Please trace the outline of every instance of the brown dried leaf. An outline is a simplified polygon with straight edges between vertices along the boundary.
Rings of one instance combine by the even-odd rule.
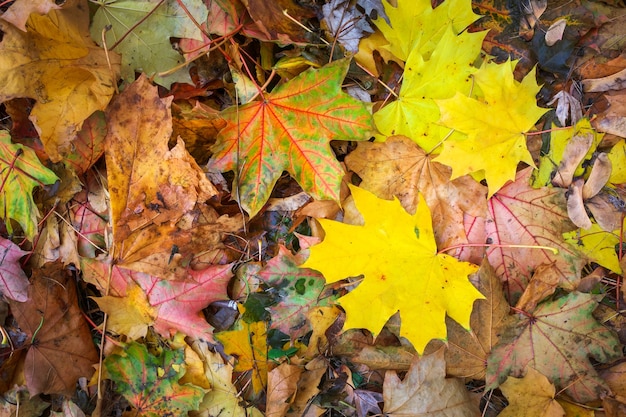
[[[77,294],[74,279],[68,276],[61,263],[45,264],[42,268],[33,271],[32,283],[28,291],[30,301],[22,303],[10,301],[13,313],[21,329],[26,332],[31,343],[24,363],[24,372],[29,391],[32,396],[39,393],[73,395],[76,389],[76,383],[79,377],[90,377],[94,371],[93,365],[98,362],[98,355],[92,340],[89,328],[84,320],[77,302]]]
[[[445,365],[443,349],[439,349],[437,352],[420,357],[416,356],[405,378],[402,382],[395,371],[389,371],[385,374],[385,378],[383,386],[384,412],[386,416],[405,416],[409,415],[418,416],[456,417],[479,416],[479,411],[470,397],[461,379],[445,378]]]
[[[519,310],[529,312],[533,312],[538,303],[549,296],[554,293],[560,281],[560,274],[554,264],[548,265],[540,265],[535,271],[528,285],[515,306]]]
[[[396,195],[408,213],[414,213],[417,207],[418,193],[422,193],[432,213],[433,224],[436,240],[439,247],[446,247],[467,242],[462,220],[463,213],[484,217],[486,212],[485,196],[487,189],[468,176],[463,176],[450,182],[451,168],[432,160],[417,144],[403,136],[391,136],[383,143],[360,142],[355,150],[346,157],[346,165],[358,174],[363,181],[359,186],[372,192],[382,199],[390,199]]]
[[[447,374],[451,376],[476,379],[484,379],[486,370],[487,358],[492,348],[498,341],[501,324],[509,312],[509,305],[504,297],[500,280],[487,260],[484,260],[478,272],[471,281],[486,298],[476,302],[470,320],[470,326],[473,332],[469,332],[447,317],[446,322],[448,329],[448,348],[445,353]]]
[[[268,375],[268,380],[267,403],[266,416],[271,417],[280,417],[284,416],[290,406],[294,395],[297,391],[297,385],[301,374],[304,370],[299,366],[290,364],[286,362],[273,369]]]

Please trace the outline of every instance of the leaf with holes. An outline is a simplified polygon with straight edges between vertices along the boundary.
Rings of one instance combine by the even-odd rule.
[[[479,263],[485,253],[484,244],[488,244],[486,251],[489,262],[494,268],[506,287],[505,291],[510,303],[514,304],[525,288],[535,269],[542,264],[554,264],[562,278],[559,285],[570,290],[576,288],[585,259],[575,248],[567,243],[562,236],[565,232],[577,229],[570,221],[566,211],[565,190],[546,187],[535,189],[529,185],[532,168],[530,167],[519,172],[515,181],[505,186],[488,200],[488,214],[486,219],[466,215],[465,225],[469,242],[481,246],[477,249],[469,247],[461,249],[461,259]],[[559,253],[555,254],[550,248],[557,249]]]
[[[136,411],[137,415],[153,417],[168,415],[187,415],[188,411],[198,409],[200,402],[205,394],[205,390],[191,384],[180,385],[178,381],[184,374],[184,350],[163,350],[160,356],[155,356],[148,352],[146,346],[136,343],[130,343],[121,354],[112,354],[105,359],[104,364],[112,381],[116,383],[117,391],[125,397]]]
[[[288,171],[306,192],[318,199],[340,200],[339,191],[344,172],[328,144],[332,140],[368,140],[373,130],[372,119],[364,104],[341,91],[340,87],[349,65],[349,60],[340,60],[327,65],[319,70],[310,69],[255,101],[240,107],[232,107],[225,110],[223,116],[228,124],[220,133],[216,144],[212,147],[213,155],[209,163],[209,168],[225,171],[234,170],[237,174],[232,188],[237,191],[240,204],[252,216],[258,213],[265,203],[283,170]]]
[[[600,298],[595,295],[573,292],[564,297],[540,304],[533,312],[522,312],[508,318],[503,328],[503,333],[497,346],[492,351],[488,361],[486,383],[486,389],[494,389],[510,375],[520,378],[530,366],[540,372],[577,402],[586,403],[603,397],[610,390],[605,382],[599,377],[591,363],[590,357],[603,364],[622,357],[621,345],[617,336],[596,321],[592,315]]]
[[[37,232],[37,220],[39,216],[39,211],[33,199],[32,192],[35,187],[55,183],[58,178],[53,172],[42,165],[33,150],[22,145],[11,143],[11,138],[8,132],[0,130],[0,212],[3,216],[8,231],[11,235],[13,229],[10,218],[16,221],[22,228],[27,238],[32,240]]]

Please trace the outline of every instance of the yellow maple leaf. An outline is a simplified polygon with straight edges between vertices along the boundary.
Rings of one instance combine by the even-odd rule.
[[[429,153],[440,144],[443,138],[450,134],[450,128],[436,124],[440,117],[440,112],[435,100],[452,98],[457,91],[468,96],[472,88],[471,75],[478,70],[472,65],[480,51],[486,32],[455,34],[450,23],[442,33],[428,60],[416,49],[409,54],[405,65],[404,78],[398,99],[373,114],[377,129],[385,136],[404,135],[409,137]]]
[[[268,375],[267,350],[267,342],[266,337],[267,331],[267,327],[265,322],[246,323],[242,321],[242,328],[235,330],[222,332],[215,334],[215,338],[224,345],[224,352],[236,357],[236,362],[234,366],[234,372],[241,372],[251,371],[252,388],[255,395],[259,395],[267,385]]]
[[[447,29],[448,23],[452,24],[455,34],[459,34],[468,26],[481,17],[473,12],[470,0],[446,0],[433,10],[431,0],[399,0],[396,7],[391,6],[388,2],[383,2],[385,10],[391,24],[386,23],[384,19],[380,18],[374,21],[389,43],[387,47],[394,55],[402,60],[406,61],[411,51],[417,50],[427,59]]]
[[[452,179],[467,174],[483,171],[489,187],[489,198],[507,182],[514,179],[519,161],[535,166],[527,147],[524,133],[531,129],[537,121],[548,109],[539,108],[536,104],[536,96],[540,88],[535,81],[535,68],[520,82],[515,81],[512,71],[516,62],[507,62],[503,64],[486,63],[474,76],[479,98],[470,98],[458,93],[452,99],[436,100],[441,112],[439,123],[467,134],[467,138],[457,136],[449,138],[444,144],[444,149],[436,160],[453,168]]]
[[[446,339],[445,318],[446,314],[467,329],[474,300],[485,298],[468,280],[468,275],[476,271],[477,266],[437,252],[430,211],[421,197],[414,215],[407,213],[398,200],[384,200],[356,186],[350,188],[356,205],[364,220],[364,226],[350,225],[323,219],[319,220],[326,234],[323,242],[312,247],[310,257],[301,267],[319,270],[329,283],[361,275],[365,277],[358,287],[339,300],[347,315],[345,328],[365,328],[377,335],[392,314],[400,311],[402,322],[400,335],[407,338],[420,354],[431,339]]]

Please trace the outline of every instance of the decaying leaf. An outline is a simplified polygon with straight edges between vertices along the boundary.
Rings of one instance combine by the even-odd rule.
[[[277,302],[268,308],[271,314],[271,328],[277,329],[290,336],[293,341],[310,330],[310,325],[306,319],[308,311],[318,305],[325,305],[329,301],[319,300],[325,284],[323,277],[318,272],[301,268],[297,266],[293,255],[285,247],[281,245],[277,256],[271,259],[256,275],[278,292]]]
[[[533,168],[526,168],[518,173],[515,182],[506,185],[488,201],[488,219],[466,217],[466,228],[469,242],[487,246],[486,253],[490,263],[495,269],[498,276],[506,283],[505,292],[510,303],[514,303],[525,288],[535,269],[540,265],[554,263],[561,276],[560,287],[571,289],[576,288],[585,259],[577,250],[562,238],[563,233],[574,230],[575,226],[571,223],[565,209],[565,190],[556,188],[544,187],[535,190],[528,183]],[[478,261],[485,252],[482,248],[472,254],[471,248],[462,248],[460,259]],[[557,249],[558,253],[553,253],[552,248]]]
[[[93,365],[98,362],[98,355],[92,340],[90,331],[77,303],[77,292],[74,279],[68,275],[60,263],[46,265],[34,271],[28,293],[29,303],[10,301],[11,309],[20,327],[28,336],[29,347],[24,364],[24,374],[30,394],[46,393],[51,394],[57,393],[72,396],[75,392],[77,380],[81,377],[90,377],[94,371]]]
[[[350,225],[323,219],[319,220],[326,234],[323,242],[312,247],[310,257],[301,267],[319,270],[329,283],[361,275],[366,276],[356,288],[339,300],[347,315],[345,329],[366,328],[377,335],[388,319],[399,311],[402,319],[401,335],[411,341],[418,352],[423,352],[425,346],[433,338],[446,338],[445,317],[446,313],[465,328],[469,329],[469,319],[473,304],[476,299],[484,298],[468,280],[467,275],[477,270],[476,266],[437,252],[429,207],[423,202],[418,203],[416,214],[410,215],[402,208],[398,200],[383,200],[360,188],[351,185],[351,190],[357,207],[365,221],[363,226]]]
[[[618,339],[612,332],[596,322],[591,314],[596,307],[599,297],[595,295],[573,292],[561,298],[540,304],[534,312],[521,312],[507,319],[499,344],[493,350],[488,360],[487,377],[487,389],[494,388],[504,381],[508,375],[520,377],[530,366],[547,377],[559,390],[563,390],[576,401],[584,403],[598,399],[608,393],[609,389],[605,382],[600,378],[589,361],[591,357],[602,364],[622,357],[621,346]]]
[[[103,361],[109,376],[116,384],[117,389],[129,402],[139,415],[153,417],[162,416],[166,414],[185,415],[187,411],[197,409],[205,393],[204,389],[189,384],[181,385],[177,383],[185,371],[183,366],[184,354],[183,350],[165,350],[158,356],[149,353],[145,345],[132,343],[125,347],[123,352],[110,355]]]
[[[415,416],[452,417],[476,417],[480,415],[479,410],[469,396],[462,381],[458,379],[445,377],[445,365],[443,348],[431,354],[422,357],[416,356],[404,380],[400,380],[396,372],[390,370],[386,373],[383,387],[384,413],[389,416],[402,416],[411,415]]]
[[[153,325],[156,331],[166,337],[170,337],[178,331],[190,337],[213,341],[213,328],[205,319],[200,311],[215,301],[228,299],[226,289],[232,275],[230,265],[214,265],[202,270],[189,272],[189,276],[183,280],[166,280],[143,273],[134,272],[119,268],[118,272],[124,277],[110,284],[118,283],[122,288],[111,286],[111,291],[124,296],[108,296],[95,298],[101,309],[111,315],[111,329],[132,338],[146,335],[147,326]]]
[[[220,133],[216,144],[212,148],[213,154],[208,167],[224,171],[235,170],[236,177],[233,187],[241,206],[252,216],[258,213],[267,200],[283,169],[291,173],[303,189],[316,198],[339,201],[339,192],[343,170],[330,148],[329,140],[367,140],[373,130],[372,118],[363,103],[340,91],[340,86],[348,68],[349,60],[342,60],[327,65],[319,70],[310,69],[255,101],[243,106],[227,108],[222,114],[228,124]]]
[[[187,67],[170,74],[164,74],[164,72],[174,69],[183,62],[182,55],[175,51],[170,42],[169,37],[202,39],[202,33],[186,13],[188,13],[200,22],[206,20],[208,10],[201,0],[187,0],[183,3],[172,0],[157,3],[147,0],[136,1],[130,0],[117,0],[96,3],[98,7],[93,18],[90,30],[92,39],[102,45],[103,30],[110,25],[110,30],[105,31],[107,47],[122,55],[121,76],[128,81],[133,82],[135,70],[141,70],[146,76],[154,76],[156,82],[169,88],[172,82],[191,82]]]
[[[445,353],[447,374],[454,377],[477,379],[484,379],[487,365],[487,359],[493,347],[497,344],[503,323],[510,309],[502,291],[501,283],[488,261],[484,260],[479,270],[473,277],[472,281],[486,299],[476,301],[470,320],[471,332],[468,332],[452,320],[446,317],[446,322],[448,329],[448,347]]]

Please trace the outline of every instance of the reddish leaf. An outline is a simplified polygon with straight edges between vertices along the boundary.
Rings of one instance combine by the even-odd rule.
[[[84,121],[80,131],[77,133],[77,137],[72,143],[71,152],[62,160],[67,167],[72,167],[77,174],[82,174],[94,164],[104,153],[104,140],[107,131],[105,118],[103,112],[97,111]]]
[[[580,276],[580,271],[586,259],[562,238],[562,234],[575,229],[566,212],[565,190],[545,187],[535,190],[528,185],[532,167],[517,173],[516,181],[509,183],[498,191],[488,202],[488,219],[474,218],[466,214],[466,227],[469,243],[481,245],[489,245],[486,250],[489,262],[508,287],[509,302],[514,302],[524,290],[535,269],[542,264],[554,264],[561,276],[560,286],[571,289],[575,288]],[[465,247],[461,252],[461,258],[479,263],[485,251],[481,248],[473,253]],[[535,248],[531,246],[545,246],[559,250],[557,255],[549,249]],[[532,248],[519,248],[519,245],[528,245]]]
[[[18,262],[20,258],[27,254],[28,252],[23,251],[16,245],[9,240],[0,237],[0,291],[6,298],[21,302],[28,300],[27,290],[29,283],[28,279]]]
[[[233,188],[237,190],[240,204],[252,217],[263,207],[283,170],[289,171],[305,191],[319,199],[329,199],[339,201],[339,189],[344,172],[328,144],[332,140],[368,140],[373,129],[372,117],[363,103],[340,91],[340,86],[348,68],[349,61],[341,59],[318,70],[310,69],[266,95],[260,100],[225,110],[223,116],[228,124],[219,134],[217,142],[212,148],[214,154],[209,163],[210,168],[226,171],[233,170],[238,173]]]
[[[74,395],[76,388],[76,383],[79,377],[90,377],[94,371],[93,365],[98,362],[98,354],[93,344],[90,331],[77,304],[77,295],[74,281],[64,270],[60,263],[46,265],[33,272],[32,283],[28,290],[30,301],[26,303],[10,302],[11,309],[21,329],[26,332],[31,343],[25,360],[24,371],[26,382],[31,396],[40,393]]]
[[[604,363],[623,357],[622,348],[617,336],[597,322],[591,314],[597,306],[598,296],[574,292],[562,298],[540,304],[535,311],[509,316],[499,343],[492,351],[488,361],[486,384],[488,389],[494,388],[504,381],[509,374],[520,378],[529,365],[543,374],[560,389],[564,390],[575,401],[585,403],[601,398],[609,391],[608,386],[598,375],[590,362],[590,358]]]
[[[229,299],[227,295],[227,286],[232,276],[231,270],[232,264],[212,266],[200,271],[189,271],[189,276],[183,280],[164,280],[148,274],[131,271],[124,268],[114,267],[111,275],[110,294],[117,295],[95,298],[102,310],[108,313],[117,327],[111,330],[126,334],[133,338],[139,335],[144,335],[148,325],[153,325],[156,330],[165,337],[169,337],[178,331],[188,336],[213,342],[213,328],[204,318],[201,311],[214,301]],[[99,264],[94,261],[85,261],[85,265],[90,266],[89,280],[95,280],[100,287],[106,285],[107,269],[105,261]],[[128,334],[130,328],[134,329],[132,334]],[[130,317],[134,317],[139,321],[135,322]]]

